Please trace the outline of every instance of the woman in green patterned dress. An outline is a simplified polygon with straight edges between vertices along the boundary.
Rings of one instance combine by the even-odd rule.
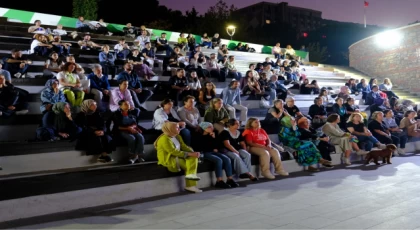
[[[295,119],[289,116],[284,116],[281,121],[282,128],[279,134],[279,138],[282,143],[287,146],[296,150],[294,154],[297,162],[303,166],[308,166],[308,171],[318,171],[320,170],[316,167],[313,166],[319,163],[322,164],[331,165],[331,162],[324,159],[323,160],[319,152],[319,151],[313,143],[309,141],[303,141],[299,139],[300,134],[297,128]]]

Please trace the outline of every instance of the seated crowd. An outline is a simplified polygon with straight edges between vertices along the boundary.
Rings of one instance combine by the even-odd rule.
[[[144,28],[136,29],[127,24],[127,33],[139,35],[131,47],[122,39],[115,45],[113,53],[108,45],[99,45],[90,40],[87,34],[79,44],[81,49],[91,49],[100,48],[99,63],[92,66],[92,73],[87,74],[70,53],[70,44],[61,42],[58,35],[54,36],[55,42],[49,43],[46,34],[36,33],[30,50],[36,55],[50,55],[44,66],[44,74],[48,79],[41,95],[42,124],[36,133],[40,140],[76,140],[76,149],[83,150],[89,155],[97,155],[100,162],[113,162],[110,155],[118,145],[124,144],[128,145],[129,163],[133,164],[144,161],[145,134],[152,135],[157,153],[158,164],[164,166],[171,172],[185,171],[186,191],[201,192],[196,186],[198,181],[197,168],[200,162],[208,161],[214,164],[217,181],[215,186],[219,188],[238,188],[234,175],[255,181],[259,178],[251,173],[251,155],[258,157],[262,176],[268,179],[274,179],[275,175],[288,176],[282,165],[282,159],[294,158],[299,165],[308,167],[308,171],[319,171],[317,164],[332,168],[331,153],[342,152],[344,165],[350,165],[350,156],[353,151],[362,156],[375,147],[382,149],[392,143],[400,147],[393,154],[404,154],[407,139],[420,137],[419,122],[414,119],[417,114],[411,104],[398,101],[398,97],[392,91],[392,82],[388,79],[378,86],[375,78],[368,85],[364,79],[359,83],[351,79],[335,94],[325,87],[321,88],[316,81],[309,81],[294,50],[289,45],[283,53],[278,42],[273,49],[274,61],[268,58],[263,62],[249,65],[249,69],[244,76],[236,69],[235,56],[229,55],[226,45],[220,44],[219,34],[210,39],[205,33],[200,44],[196,44],[191,34],[185,38],[182,32],[176,46],[170,47],[164,32],[156,41],[154,48],[151,44],[150,32]],[[28,92],[12,85],[12,77],[19,78],[26,74],[30,61],[23,57],[21,51],[13,49],[11,55],[3,59],[4,70],[0,64],[0,116],[4,117],[28,113]],[[141,111],[145,110],[143,104],[152,96],[153,92],[142,87],[141,79],[147,81],[156,74],[152,70],[157,60],[154,51],[165,51],[164,70],[168,67],[173,75],[168,82],[167,96],[154,111],[152,128],[148,130],[140,126]],[[248,118],[248,108],[240,103],[243,95],[259,97],[268,110],[265,119],[261,121],[255,117]],[[294,96],[288,89],[300,89],[300,94],[317,94],[308,114],[303,114],[295,104]],[[353,95],[362,94],[362,99],[370,106],[371,114],[370,118],[356,106]],[[219,96],[214,85],[209,78],[215,78],[222,82],[227,78],[234,78]],[[206,57],[201,50],[202,46],[212,48],[220,46],[217,52]],[[77,28],[84,32],[93,28],[83,23],[82,16]],[[282,146],[277,145],[270,139],[269,134],[277,134]],[[108,80],[116,77],[119,86],[112,89]],[[188,47],[190,54],[187,58],[180,52]],[[31,32],[40,31],[40,22],[36,22],[37,28],[30,28]],[[270,168],[271,161],[274,166],[274,175]],[[240,117],[236,118],[236,110],[240,110]],[[223,169],[228,180],[223,181]],[[107,32],[99,26],[95,30]],[[118,65],[122,66],[122,71],[118,73]],[[61,56],[65,57],[65,62],[61,60]]]

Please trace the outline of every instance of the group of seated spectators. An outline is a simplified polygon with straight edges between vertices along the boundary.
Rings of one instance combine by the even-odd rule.
[[[110,46],[95,44],[88,34],[78,43],[82,49],[100,48],[99,64],[93,65],[93,72],[86,76],[84,70],[70,53],[69,44],[55,41],[49,44],[49,34],[36,34],[32,49],[35,54],[50,56],[45,63],[44,75],[50,76],[41,95],[42,124],[37,131],[37,137],[41,140],[76,140],[76,148],[85,151],[89,155],[97,155],[99,162],[113,162],[110,155],[120,143],[128,145],[129,163],[134,164],[144,161],[145,134],[152,135],[157,153],[158,164],[173,172],[185,171],[186,191],[201,192],[196,186],[199,179],[197,175],[198,164],[203,161],[210,161],[215,165],[216,183],[217,188],[234,188],[238,186],[233,174],[255,181],[259,178],[251,173],[251,155],[258,156],[262,176],[268,179],[274,179],[276,175],[287,176],[282,164],[282,159],[294,158],[299,165],[307,166],[309,171],[319,171],[317,164],[332,168],[331,154],[339,149],[343,154],[343,164],[350,165],[350,154],[366,155],[373,147],[384,149],[386,144],[392,143],[400,147],[393,154],[405,154],[405,144],[409,138],[420,138],[420,121],[414,120],[417,114],[413,108],[398,101],[398,97],[392,92],[392,84],[388,78],[379,86],[374,78],[368,85],[363,79],[359,84],[352,78],[334,95],[335,103],[328,88],[320,88],[315,80],[310,82],[303,73],[294,50],[289,45],[283,53],[278,42],[273,50],[276,60],[267,59],[261,63],[250,65],[244,77],[236,68],[234,56],[230,56],[226,45],[221,44],[218,33],[211,39],[204,33],[201,44],[196,44],[191,34],[184,38],[182,32],[176,46],[170,46],[164,33],[156,40],[155,49],[165,51],[167,66],[174,69],[167,92],[169,98],[162,101],[154,112],[151,130],[139,126],[143,104],[152,96],[152,92],[142,87],[140,79],[147,80],[154,75],[155,51],[150,42],[150,33],[144,28],[137,29],[127,25],[125,31],[139,35],[131,48],[122,38],[111,53]],[[12,85],[11,76],[18,78],[25,74],[30,61],[23,58],[20,51],[14,49],[10,56],[4,59],[5,69],[0,65],[0,117],[28,113],[27,92]],[[266,117],[261,121],[255,117],[248,118],[248,108],[241,104],[241,95],[258,95],[268,103]],[[307,114],[303,114],[296,105],[289,88],[299,88],[301,94],[318,94]],[[234,78],[218,97],[214,83],[210,81],[211,77],[223,82],[226,77]],[[356,106],[354,95],[361,94],[365,104],[370,105],[371,118]],[[203,46],[210,48],[220,46],[217,52],[207,57],[200,51]],[[118,88],[111,89],[108,77],[117,76]],[[267,134],[277,134],[282,146],[275,144]],[[122,60],[123,72],[117,73],[116,60]],[[191,50],[189,57],[185,57],[179,52],[187,47]],[[80,17],[79,28],[84,31],[89,29]],[[33,27],[30,32],[40,30],[40,22]],[[274,175],[270,168],[271,161],[274,166]],[[86,98],[87,93],[93,95],[93,99]],[[240,117],[236,118],[236,110],[240,110]],[[223,180],[223,169],[228,179]],[[59,56],[66,56],[65,63]]]

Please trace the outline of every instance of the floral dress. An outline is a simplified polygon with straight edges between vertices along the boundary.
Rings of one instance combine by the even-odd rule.
[[[300,133],[298,130],[294,130],[290,128],[283,127],[279,134],[279,138],[282,143],[286,146],[290,147],[296,150],[295,158],[298,163],[303,166],[308,166],[313,165],[318,163],[321,158],[319,151],[313,143],[309,141],[303,141],[299,139]]]

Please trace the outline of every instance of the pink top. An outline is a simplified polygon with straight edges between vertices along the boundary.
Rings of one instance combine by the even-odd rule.
[[[111,111],[113,112],[119,109],[119,107],[118,102],[121,100],[125,100],[129,103],[131,108],[135,108],[133,100],[129,90],[127,88],[124,93],[120,91],[119,87],[111,90],[109,106]]]

